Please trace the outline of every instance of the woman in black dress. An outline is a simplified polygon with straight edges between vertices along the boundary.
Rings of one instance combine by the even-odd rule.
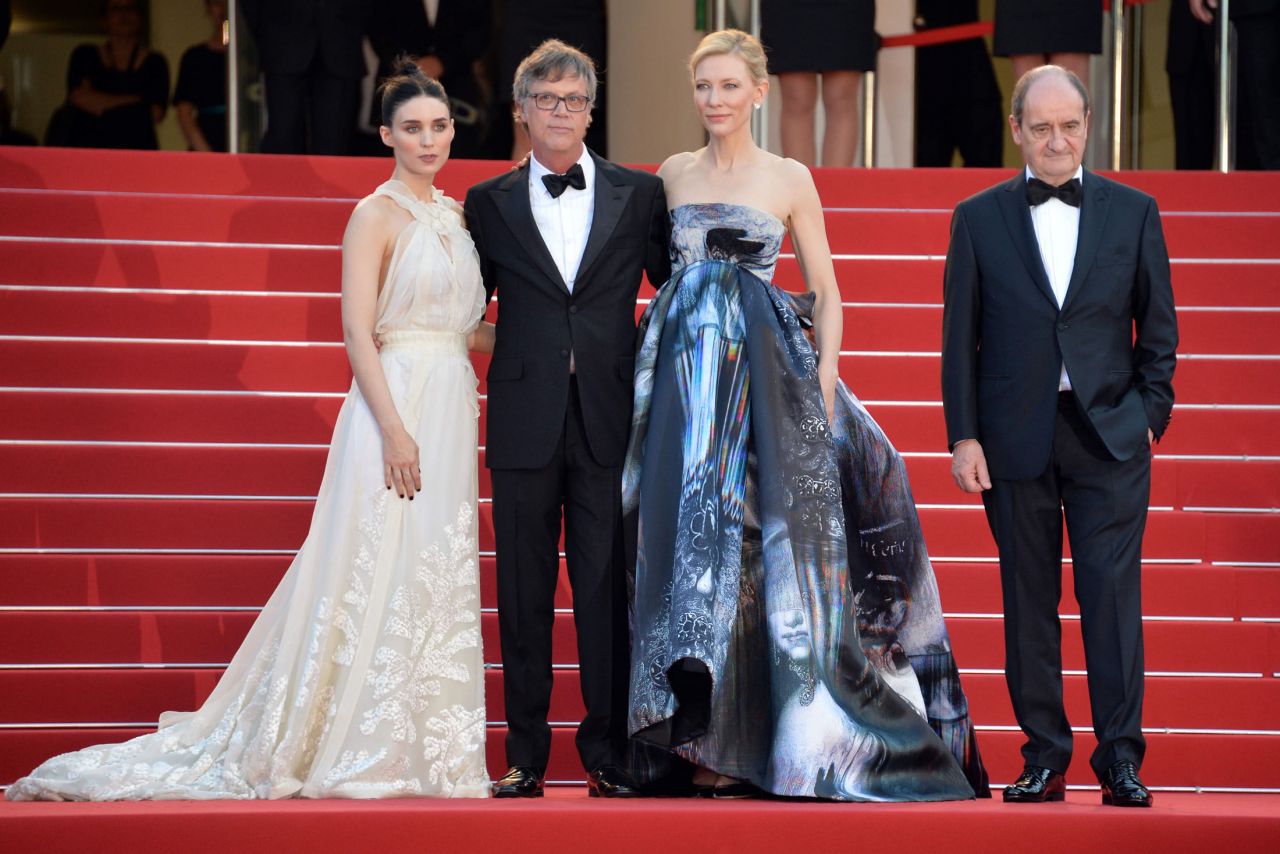
[[[142,17],[137,0],[106,0],[103,6],[107,40],[103,45],[86,44],[78,46],[71,55],[67,77],[68,103],[75,114],[65,143],[71,146],[128,149],[158,149],[155,125],[163,118],[168,100],[169,72],[164,57],[144,47],[140,40]]]
[[[851,166],[856,152],[860,128],[858,96],[863,72],[873,70],[879,41],[874,29],[875,0],[762,0],[762,40],[766,48],[770,71],[779,77],[782,100],[781,140],[784,155],[810,166],[818,165],[814,120],[820,78],[825,121],[821,166]]]
[[[1055,64],[1074,72],[1087,88],[1089,84],[1089,56],[1102,52],[1102,0],[996,0],[995,11],[993,53],[997,56],[1008,56],[1012,62],[1015,81],[1031,69],[1046,64]]]
[[[227,19],[227,0],[205,0],[205,6],[213,27],[210,37],[205,41],[191,47],[182,56],[173,101],[179,123],[190,151],[227,151],[227,48],[223,41],[224,25]]]

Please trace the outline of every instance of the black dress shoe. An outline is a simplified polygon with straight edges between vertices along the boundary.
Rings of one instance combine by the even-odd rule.
[[[525,766],[511,766],[504,776],[492,784],[492,793],[495,798],[527,798],[542,797],[544,792],[544,785],[542,775],[533,768]]]
[[[1016,782],[1003,790],[1003,799],[1005,803],[1042,802],[1059,802],[1065,799],[1065,776],[1061,773],[1040,766],[1026,765]]]
[[[1154,801],[1152,795],[1139,778],[1137,768],[1131,760],[1120,760],[1109,767],[1103,776],[1101,782],[1103,804],[1115,806],[1150,807]]]
[[[633,780],[620,769],[614,766],[604,766],[590,772],[588,776],[588,797],[625,798],[641,797],[641,793]]]

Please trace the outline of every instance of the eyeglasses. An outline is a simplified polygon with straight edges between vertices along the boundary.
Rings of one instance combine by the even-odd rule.
[[[566,96],[558,96],[548,92],[540,92],[538,93],[531,93],[527,96],[532,100],[538,109],[546,111],[554,111],[558,106],[560,102],[564,102],[566,109],[570,112],[584,112],[591,103],[591,98],[578,94],[573,94]]]

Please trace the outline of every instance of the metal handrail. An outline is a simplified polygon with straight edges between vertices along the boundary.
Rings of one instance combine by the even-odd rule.
[[[227,42],[227,132],[228,152],[234,154],[239,153],[240,146],[239,71],[238,4],[237,0],[228,0],[226,25],[228,31]]]
[[[1233,160],[1231,117],[1231,82],[1232,54],[1230,41],[1231,31],[1229,15],[1229,0],[1219,0],[1218,41],[1218,61],[1217,99],[1216,167],[1218,172],[1225,173],[1230,172],[1234,165]]]
[[[768,124],[769,106],[768,97],[762,101],[760,109],[754,111],[752,118],[752,133],[757,145],[763,148],[767,148],[769,122]],[[751,0],[749,18],[749,30],[759,40],[762,30],[762,19],[761,0]]]
[[[1125,36],[1125,15],[1127,3],[1117,1],[1110,4],[1112,63],[1111,90],[1111,134],[1108,163],[1111,169],[1118,170],[1122,167],[1122,145],[1125,126],[1124,117],[1124,84],[1127,55]]]
[[[878,96],[876,83],[877,77],[877,71],[873,69],[863,73],[862,82],[863,113],[862,128],[861,166],[865,168],[871,168],[875,166],[876,112]]]

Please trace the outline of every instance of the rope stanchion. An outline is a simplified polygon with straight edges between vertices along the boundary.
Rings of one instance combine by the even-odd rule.
[[[985,36],[994,32],[993,22],[972,22],[907,33],[880,37],[879,49],[890,49],[904,47],[923,47],[958,42]],[[864,77],[864,135],[874,135],[868,125],[874,121],[874,104],[869,102],[874,98],[873,89]],[[1103,0],[1100,11],[1112,20],[1113,38],[1123,37],[1123,11],[1112,12],[1111,0]],[[1120,104],[1121,69],[1119,65],[1121,58],[1117,56],[1117,68],[1113,72],[1113,86],[1116,91],[1114,112],[1118,112]],[[1119,132],[1113,132],[1112,157],[1112,168],[1119,168]],[[1124,0],[1123,7],[1144,6],[1152,0]],[[867,152],[864,147],[864,166],[873,165]],[[1121,120],[1116,114],[1113,118],[1113,125],[1118,128]]]
[[[983,36],[993,31],[993,24],[989,22],[976,22],[924,30],[914,33],[883,37],[880,43],[882,49],[910,46],[917,47],[960,41]]]
[[[993,32],[994,27],[992,22],[975,22],[923,30],[916,32],[882,37],[880,43],[881,50],[900,47],[920,47],[966,40],[972,38],[984,36]],[[1152,0],[1125,0],[1125,6],[1138,6],[1148,4]],[[1109,0],[1103,0],[1103,11],[1109,11],[1111,5]]]

